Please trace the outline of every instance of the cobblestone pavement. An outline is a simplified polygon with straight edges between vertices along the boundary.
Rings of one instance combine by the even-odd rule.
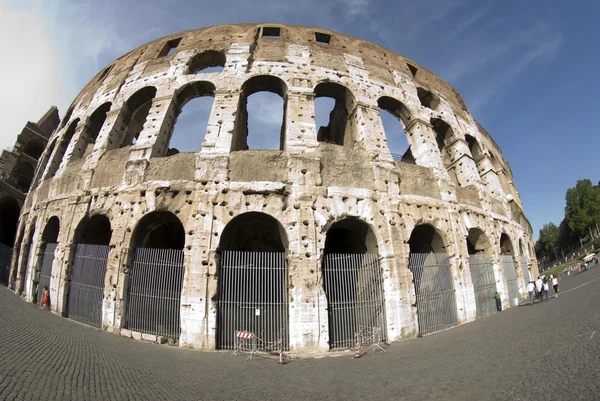
[[[268,358],[245,361],[244,357],[233,357],[230,352],[203,352],[147,343],[105,333],[73,322],[26,303],[3,287],[0,288],[0,399],[107,400],[190,400],[295,399],[326,400],[343,399],[398,400],[600,400],[600,268],[562,280],[560,297],[538,305],[513,308],[496,315],[422,338],[392,344],[385,353],[368,354],[353,360],[351,351],[338,357],[294,360],[283,366]]]

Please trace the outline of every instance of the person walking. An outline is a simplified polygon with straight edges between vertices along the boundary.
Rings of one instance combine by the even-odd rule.
[[[547,278],[545,276],[543,279],[543,288],[545,296],[545,299],[548,300],[549,294],[549,282]]]
[[[537,294],[539,298],[540,303],[543,302],[543,281],[541,276],[539,276],[535,283],[536,291]]]
[[[47,286],[45,286],[43,290],[42,301],[42,305],[43,309],[48,310],[49,310],[49,306],[50,302],[49,293]]]
[[[527,284],[527,289],[529,296],[530,300],[530,304],[532,305],[534,304],[535,292],[535,286],[533,281],[529,281],[528,286]]]
[[[552,285],[554,289],[555,294],[555,298],[558,297],[559,286],[558,282],[558,278],[555,276],[551,275],[550,277],[551,279]]]
[[[497,312],[502,312],[501,295],[496,291],[494,295],[495,301],[496,299],[496,304]]]

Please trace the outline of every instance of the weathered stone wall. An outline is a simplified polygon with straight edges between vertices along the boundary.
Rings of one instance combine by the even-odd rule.
[[[13,263],[15,286],[31,299],[39,265],[40,233],[53,215],[60,219],[59,244],[54,262],[51,292],[53,311],[64,314],[75,229],[85,217],[101,213],[109,218],[112,232],[106,278],[102,325],[105,330],[122,332],[127,300],[127,270],[132,234],[141,218],[153,211],[170,211],[182,222],[185,232],[185,275],[181,304],[181,345],[212,350],[216,345],[218,266],[219,241],[227,224],[246,212],[260,212],[276,218],[283,228],[289,275],[290,346],[301,351],[328,349],[327,299],[324,294],[321,264],[328,229],[336,222],[352,216],[366,223],[376,240],[375,248],[384,277],[387,339],[396,340],[417,335],[418,327],[412,273],[408,270],[409,238],[416,225],[429,224],[442,234],[445,250],[451,259],[459,323],[475,319],[475,300],[468,262],[466,239],[470,228],[478,228],[491,240],[486,252],[492,256],[497,286],[506,299],[505,275],[500,262],[500,236],[507,233],[517,251],[519,241],[532,245],[531,229],[525,219],[517,192],[504,185],[498,174],[512,175],[496,144],[469,113],[460,96],[447,83],[411,61],[368,42],[321,29],[275,24],[218,26],[171,35],[139,47],[107,66],[82,91],[51,138],[20,225],[33,256],[20,258]],[[273,76],[282,81],[278,88],[257,88],[281,92],[285,106],[281,150],[236,150],[243,141],[244,109],[240,109],[250,77]],[[193,84],[198,97],[202,89],[215,98],[201,151],[166,155],[181,96]],[[346,88],[348,113],[343,146],[318,141],[314,115],[315,86],[326,81]],[[402,103],[401,120],[416,164],[394,161],[388,147],[377,104],[385,96]],[[222,73],[188,72],[193,58],[211,49],[225,57]],[[156,88],[145,121],[129,122],[139,89]],[[90,115],[107,102],[112,103],[94,143],[86,135],[93,130]],[[120,146],[129,127],[135,123],[143,126],[135,144]],[[476,159],[470,152],[465,135],[475,138],[482,152]],[[280,37],[261,38],[260,31],[264,26],[280,28]],[[535,276],[535,255],[529,254],[530,245],[522,250]],[[166,42],[181,38],[171,55],[164,55]],[[446,123],[442,147],[436,139],[439,128],[438,120]],[[315,32],[331,35],[329,44],[315,42]],[[433,103],[421,99],[426,92]]]

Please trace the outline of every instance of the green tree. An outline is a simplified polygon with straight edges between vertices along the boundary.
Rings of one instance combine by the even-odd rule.
[[[542,229],[540,229],[539,233],[539,237],[535,245],[536,254],[538,258],[542,259],[543,258],[553,259],[555,255],[556,249],[560,234],[559,228],[553,223],[549,223],[544,225]]]
[[[569,229],[579,236],[584,237],[589,234],[588,228],[595,228],[595,224],[600,222],[600,190],[598,186],[593,186],[590,179],[578,180],[576,187],[567,189],[566,197],[565,218],[568,225]]]

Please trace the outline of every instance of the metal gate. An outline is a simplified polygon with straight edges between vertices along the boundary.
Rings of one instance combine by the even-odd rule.
[[[126,320],[125,327],[132,330],[171,338],[178,339],[180,334],[180,305],[184,271],[183,259],[184,261],[183,249],[167,249],[135,248],[133,252],[129,281]]]
[[[360,326],[369,328],[374,327],[379,328],[383,336],[382,341],[386,341],[386,333],[385,300],[383,290],[383,278],[376,254],[325,254],[323,262],[323,274],[324,288],[328,301],[329,335],[330,348],[346,348],[356,346],[356,334]]]
[[[409,268],[412,272],[416,295],[416,303],[420,334],[432,333],[458,324],[455,291],[451,270],[450,258],[447,254],[433,253],[411,253],[409,257]]]
[[[288,274],[284,253],[274,252],[257,252],[223,251],[221,256],[219,278],[217,349],[233,349],[235,345],[235,331],[253,332],[259,343],[258,346],[279,342],[287,350],[289,346],[288,285]]]
[[[509,255],[501,255],[501,259],[507,281],[508,295],[510,302],[510,306],[518,306],[519,292],[519,284],[516,272],[516,267],[515,262],[513,256]]]
[[[12,252],[12,248],[11,248],[4,244],[0,244],[0,282],[8,284],[10,267]]]
[[[40,271],[37,290],[37,304],[41,305],[43,298],[43,291],[44,287],[48,287],[48,291],[50,289],[50,285],[52,272],[52,267],[56,250],[58,243],[48,243],[44,245],[44,249]]]
[[[102,322],[102,306],[104,295],[104,281],[106,273],[106,267],[110,246],[101,245],[76,244],[73,264],[70,277],[70,281],[67,304],[67,317],[77,321],[97,327],[100,327]]]
[[[496,312],[496,304],[494,296],[496,289],[496,282],[494,274],[492,258],[484,254],[478,254],[476,255],[470,255],[469,262],[471,277],[474,289],[476,304],[476,317],[481,318],[492,314]]]

